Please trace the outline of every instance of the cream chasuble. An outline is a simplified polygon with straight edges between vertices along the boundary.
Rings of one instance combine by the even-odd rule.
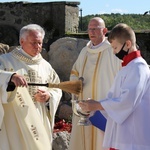
[[[8,149],[13,150],[40,150],[45,149],[50,150],[51,148],[51,144],[49,138],[49,136],[41,120],[40,115],[41,114],[38,114],[34,104],[32,101],[31,97],[28,92],[26,88],[18,88],[13,97],[7,99],[10,101],[11,105],[5,104],[3,105],[5,114],[4,121],[4,128],[2,128],[2,132],[6,132],[8,136],[4,138],[8,139],[3,141],[3,136],[2,138],[0,135],[0,146],[2,150]],[[6,144],[3,148],[3,146],[8,140],[8,145]],[[2,141],[4,142],[2,144],[1,141]],[[6,145],[8,146],[6,149]]]
[[[91,49],[91,43],[89,42],[86,47],[83,48],[78,58],[73,66],[70,79],[73,80],[77,80],[81,75],[84,79],[83,86],[83,92],[79,97],[79,99],[83,99],[92,98],[96,100],[99,100],[105,98],[109,89],[110,88],[116,74],[119,70],[121,66],[121,63],[119,59],[114,55],[109,43],[106,39],[99,47],[95,49]],[[91,125],[92,126],[78,126],[77,123],[79,119],[77,116],[73,115],[73,126],[72,130],[70,143],[69,150],[103,150],[102,146],[104,134],[104,132]]]
[[[4,117],[2,126],[2,130],[0,132],[0,149],[5,150],[52,150],[52,135],[54,123],[54,119],[55,115],[62,93],[60,89],[53,89],[45,87],[29,86],[28,89],[24,88],[18,88],[14,98],[6,98],[6,86],[1,87],[2,101],[2,105],[4,109]],[[28,82],[39,83],[59,83],[60,81],[58,76],[50,64],[43,59],[40,54],[35,57],[31,57],[24,52],[21,48],[19,48],[7,54],[0,56],[0,69],[8,71],[16,72],[21,75],[25,76]],[[50,95],[49,106],[50,110],[48,110],[44,103],[34,101],[34,93],[38,90],[36,89],[41,89],[49,91]],[[13,91],[10,95],[12,95]]]

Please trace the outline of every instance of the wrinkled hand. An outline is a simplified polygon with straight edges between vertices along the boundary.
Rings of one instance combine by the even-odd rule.
[[[20,86],[24,87],[27,87],[27,82],[25,78],[24,77],[24,76],[16,74],[13,74],[11,79],[11,83],[12,81],[14,83],[16,87],[22,87]]]
[[[86,112],[92,111],[101,110],[103,109],[100,103],[99,102],[92,99],[88,99],[87,101],[83,101],[79,102],[79,104],[83,111]]]
[[[34,95],[34,99],[37,101],[41,102],[45,102],[49,100],[50,99],[50,95],[49,92],[39,89],[38,89],[37,93]]]

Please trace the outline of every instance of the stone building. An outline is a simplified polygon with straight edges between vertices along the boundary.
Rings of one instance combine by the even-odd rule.
[[[35,23],[40,25],[45,28],[46,34],[44,44],[48,43],[52,38],[57,37],[57,38],[61,37],[65,35],[65,33],[77,33],[78,31],[79,17],[78,18],[79,13],[79,9],[78,6],[81,2],[72,2],[62,1],[60,2],[47,2],[39,3],[19,2],[14,2],[0,3],[0,43],[4,43],[9,45],[11,46],[18,45],[18,36],[20,28],[25,25],[32,23]]]

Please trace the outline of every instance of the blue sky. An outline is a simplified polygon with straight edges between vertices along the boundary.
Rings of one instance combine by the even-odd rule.
[[[129,14],[144,14],[144,12],[149,11],[150,11],[150,0],[68,0],[66,1],[71,1],[76,2],[76,1],[80,2],[79,8],[82,8],[82,15],[85,16],[85,15],[98,14],[108,13],[108,14],[112,13]],[[23,1],[34,2],[47,2],[62,1],[60,0],[25,0]],[[21,0],[0,0],[0,2],[6,2],[19,1]],[[66,0],[62,0],[64,1]],[[149,14],[150,16],[150,13]]]

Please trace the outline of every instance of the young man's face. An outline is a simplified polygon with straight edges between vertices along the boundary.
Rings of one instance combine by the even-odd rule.
[[[111,41],[111,45],[113,49],[113,53],[116,54],[121,50],[121,49],[125,47],[124,42],[122,45],[120,42],[119,43],[117,39],[115,39]],[[123,46],[124,44],[124,47]]]

